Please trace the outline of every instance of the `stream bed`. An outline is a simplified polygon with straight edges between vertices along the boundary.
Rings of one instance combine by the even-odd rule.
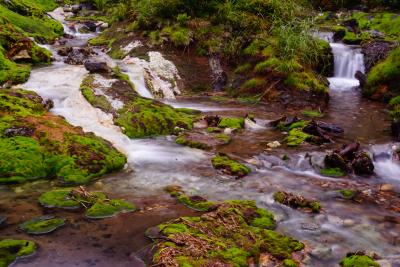
[[[358,140],[374,157],[375,173],[373,177],[330,178],[320,176],[309,165],[309,154],[317,160],[322,158],[325,150],[333,147],[295,149],[279,148],[273,153],[266,151],[263,143],[281,139],[281,134],[267,127],[250,130],[235,138],[224,150],[252,164],[253,173],[240,181],[218,173],[210,165],[211,153],[176,145],[173,137],[141,139],[130,139],[113,123],[112,116],[91,106],[81,94],[79,87],[87,71],[84,66],[68,65],[58,56],[52,65],[34,69],[28,82],[20,86],[25,89],[34,91],[45,99],[50,99],[55,103],[51,113],[62,116],[72,125],[82,127],[85,132],[92,132],[109,141],[128,157],[128,163],[123,171],[108,176],[89,186],[89,190],[101,190],[114,197],[123,198],[134,203],[140,208],[139,212],[96,221],[81,218],[77,213],[61,212],[72,223],[51,235],[32,237],[39,245],[38,253],[32,258],[20,260],[15,266],[142,266],[137,257],[151,242],[144,237],[145,230],[162,222],[182,215],[189,216],[197,213],[177,204],[163,191],[164,187],[172,184],[181,186],[189,193],[195,193],[212,200],[245,199],[255,200],[258,205],[273,212],[278,222],[278,231],[288,234],[304,242],[310,250],[307,266],[335,266],[347,252],[362,250],[373,251],[383,258],[381,266],[400,266],[400,214],[373,203],[360,203],[341,200],[338,195],[338,189],[351,186],[367,193],[389,183],[398,196],[400,189],[400,166],[392,159],[393,149],[399,144],[391,143],[388,120],[382,104],[363,99],[357,89],[358,81],[353,77],[356,71],[364,71],[362,55],[356,48],[332,43],[335,60],[335,75],[329,79],[331,86],[331,100],[325,121],[339,125],[345,130],[345,135],[339,138],[334,146]],[[18,186],[0,186],[0,202],[3,212],[7,217],[7,226],[0,229],[2,237],[26,237],[22,232],[16,232],[14,225],[42,213],[36,202],[37,197],[52,187],[52,182],[41,181]],[[250,113],[257,114],[257,120],[263,122],[275,119],[281,115],[264,107],[233,104],[222,105],[206,98],[162,99],[162,101],[175,107],[186,107],[200,110],[205,114],[244,115]],[[275,203],[271,194],[278,190],[284,190],[320,200],[323,208],[320,214],[304,213]],[[144,97],[153,97],[145,87],[140,67],[134,66],[135,60],[117,61],[107,58],[110,64],[119,65],[128,75]],[[75,46],[83,46],[94,34],[80,34],[72,30],[61,9],[56,9],[51,15],[62,22],[67,33],[75,37],[68,41]],[[280,155],[289,155],[290,162],[280,160]],[[56,55],[56,46],[46,46]]]

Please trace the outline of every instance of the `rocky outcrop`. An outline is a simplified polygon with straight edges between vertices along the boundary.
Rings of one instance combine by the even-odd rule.
[[[368,73],[372,68],[373,67],[382,60],[386,58],[391,50],[394,48],[394,44],[391,42],[386,41],[382,40],[375,40],[370,42],[369,42],[362,45],[362,53],[364,54],[365,70]]]
[[[109,68],[106,62],[90,59],[84,63],[85,68],[91,73],[106,73],[111,71],[110,66]]]
[[[83,65],[88,58],[92,53],[91,49],[89,48],[73,48],[69,53],[67,57],[64,61],[66,63],[72,65]]]

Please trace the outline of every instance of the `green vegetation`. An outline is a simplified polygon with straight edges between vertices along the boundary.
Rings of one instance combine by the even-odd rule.
[[[303,132],[302,130],[298,128],[293,128],[295,129],[290,130],[287,137],[285,137],[284,141],[287,145],[289,147],[296,147],[307,141],[311,141],[312,140],[312,136]]]
[[[216,204],[216,208],[199,217],[182,217],[159,225],[155,228],[163,238],[157,239],[153,257],[153,264],[162,265],[167,263],[179,266],[210,266],[225,265],[243,267],[248,265],[249,257],[258,258],[261,252],[273,257],[284,266],[299,266],[292,258],[292,252],[303,250],[304,246],[301,242],[273,231],[276,226],[272,214],[257,207],[254,201],[245,201],[233,200]]]
[[[37,235],[50,233],[54,231],[65,224],[65,219],[57,218],[56,218],[52,216],[43,216],[41,217],[35,218],[20,224],[19,228],[25,232],[29,234],[32,234]]]
[[[212,158],[212,164],[214,168],[222,170],[223,172],[233,176],[242,177],[248,175],[251,171],[251,169],[243,164],[240,163],[231,159],[230,157],[225,154],[221,153],[219,153],[219,154]]]
[[[37,248],[35,243],[31,241],[24,240],[4,239],[0,241],[0,267],[6,267],[10,265],[15,262],[18,258],[25,257],[29,256],[35,253],[36,249]]]
[[[337,178],[345,176],[347,174],[342,169],[338,168],[324,168],[320,170],[320,174],[324,176],[333,177],[337,177]]]
[[[103,192],[89,192],[82,188],[75,189],[71,188],[67,188],[65,189],[57,189],[43,193],[39,199],[40,204],[45,207],[49,208],[78,209],[82,207],[86,209],[85,217],[94,219],[98,219],[112,217],[122,212],[131,212],[136,210],[135,205],[120,199],[109,199]]]
[[[71,126],[62,119],[47,113],[42,99],[33,92],[13,89],[0,91],[0,183],[22,183],[30,180],[59,178],[63,183],[72,184],[80,184],[87,183],[107,173],[123,168],[126,161],[125,156],[120,153],[109,143],[102,139],[91,134],[85,134],[80,130]],[[11,130],[11,134],[6,135],[6,130]]]
[[[356,191],[348,189],[343,189],[339,191],[343,198],[346,199],[353,199],[355,197],[356,193]]]
[[[320,118],[324,116],[324,114],[317,110],[304,110],[303,112],[302,110],[302,115],[307,116],[305,117],[316,118]]]
[[[193,140],[189,138],[188,137],[185,133],[183,133],[177,137],[176,142],[178,144],[194,148],[205,150],[211,149],[211,148],[206,142],[202,142],[197,140]]]
[[[165,189],[172,197],[176,198],[178,202],[194,210],[199,211],[207,211],[212,207],[216,205],[216,203],[214,202],[209,201],[199,196],[189,196],[184,193],[180,187],[176,186],[170,186]]]
[[[340,266],[345,267],[379,267],[380,265],[371,258],[369,256],[363,255],[350,255],[346,257],[340,262]]]
[[[223,128],[240,129],[244,128],[244,118],[223,117],[222,117],[219,123],[218,122],[218,127]]]

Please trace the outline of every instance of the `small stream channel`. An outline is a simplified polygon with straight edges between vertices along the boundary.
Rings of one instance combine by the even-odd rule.
[[[176,184],[183,186],[189,193],[197,193],[214,200],[237,199],[255,199],[259,205],[273,211],[279,223],[278,231],[284,232],[305,242],[311,251],[307,266],[334,266],[349,251],[366,250],[375,252],[385,259],[384,264],[400,264],[400,230],[398,216],[375,205],[363,204],[340,200],[338,190],[348,184],[361,190],[369,190],[383,183],[390,183],[397,187],[400,185],[400,168],[392,158],[392,145],[387,129],[382,105],[362,99],[356,88],[359,82],[353,76],[357,70],[363,71],[363,58],[358,49],[340,44],[332,43],[335,60],[335,76],[329,79],[331,86],[331,102],[326,120],[340,125],[346,130],[346,136],[338,144],[357,139],[375,156],[376,177],[371,178],[337,179],[322,177],[310,168],[306,154],[313,154],[316,160],[321,159],[324,151],[278,150],[278,154],[289,154],[291,163],[283,163],[279,158],[261,150],[256,143],[253,151],[249,153],[251,140],[262,140],[277,138],[276,133],[267,128],[251,131],[244,135],[248,140],[234,140],[232,144],[239,151],[238,156],[250,162],[257,162],[252,167],[253,173],[245,179],[235,180],[216,173],[210,165],[211,155],[205,152],[176,145],[172,137],[133,140],[125,136],[118,127],[114,125],[111,116],[91,106],[80,93],[79,86],[87,72],[83,66],[66,65],[60,57],[50,66],[33,69],[30,80],[21,87],[34,91],[44,98],[54,100],[53,113],[65,117],[68,122],[98,135],[111,142],[128,157],[128,164],[124,171],[109,176],[89,188],[98,189],[134,201],[142,208],[142,212],[94,222],[80,221],[73,215],[68,215],[70,220],[77,220],[75,225],[49,236],[36,238],[42,248],[35,258],[20,262],[15,266],[138,266],[132,253],[139,250],[148,244],[143,235],[144,230],[165,220],[193,212],[175,204],[163,193],[162,188],[167,185]],[[19,187],[3,188],[0,202],[26,219],[41,211],[34,204],[36,196],[50,187],[49,182],[38,182]],[[323,207],[323,212],[317,215],[300,212],[273,202],[272,193],[277,190],[284,190],[320,199]],[[174,106],[195,108],[211,114],[246,114],[250,108],[216,104],[209,101],[195,102],[170,99],[163,101]],[[107,57],[111,64],[118,64],[145,97],[153,97],[144,85],[143,69],[137,66],[139,60],[113,61]],[[75,46],[83,45],[94,35],[80,34],[70,29],[70,22],[65,22],[63,12],[59,9],[50,14],[64,24],[66,32],[75,37],[67,42]],[[256,113],[260,120],[274,119],[278,115],[259,109]],[[6,236],[15,236],[15,230],[6,229]],[[22,220],[15,215],[10,221]],[[48,46],[55,54],[56,47]],[[396,216],[398,220],[387,220]]]

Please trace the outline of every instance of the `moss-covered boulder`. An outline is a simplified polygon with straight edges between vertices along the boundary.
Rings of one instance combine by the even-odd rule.
[[[194,148],[206,150],[210,150],[218,146],[224,145],[228,144],[231,140],[231,136],[226,134],[220,133],[208,133],[197,131],[195,132],[186,132],[179,135],[176,140],[176,143],[182,145]]]
[[[65,219],[59,218],[57,218],[53,216],[42,216],[40,217],[31,219],[19,225],[19,228],[23,231],[29,234],[38,235],[51,233],[65,224]]]
[[[297,266],[296,262],[292,258],[292,253],[303,249],[305,245],[294,239],[280,234],[272,230],[276,227],[272,214],[257,207],[253,201],[227,201],[218,204],[217,208],[198,217],[182,217],[156,226],[158,232],[156,243],[152,260],[154,264],[160,265],[189,266],[248,266],[248,260],[252,258],[258,260],[261,253],[269,255],[272,262],[279,266],[286,260],[291,260]],[[155,230],[147,232],[155,233]]]
[[[93,106],[101,109],[105,112],[113,115],[115,124],[121,127],[124,133],[131,138],[139,138],[163,135],[167,135],[175,133],[176,128],[191,129],[193,125],[193,121],[198,112],[192,112],[186,109],[175,109],[172,107],[155,100],[141,97],[135,90],[134,85],[130,82],[128,77],[120,72],[119,69],[114,69],[112,73],[106,74],[88,75],[84,80],[81,86],[81,91],[88,102]]]
[[[358,253],[354,254],[349,254],[340,262],[340,266],[345,267],[378,267],[381,266],[370,257],[369,256]]]
[[[119,213],[128,212],[132,212],[136,210],[136,206],[122,199],[109,199],[103,192],[90,192],[82,187],[77,188],[72,188],[56,189],[42,194],[39,198],[39,203],[43,206],[47,208],[77,209],[84,208],[86,217],[94,219],[98,219],[112,217]]]
[[[227,155],[222,153],[218,153],[217,155],[212,158],[212,164],[214,168],[220,170],[224,173],[241,178],[251,173],[251,169],[245,165],[236,161],[232,159]]]
[[[315,213],[319,213],[321,208],[321,205],[319,201],[306,199],[302,196],[287,192],[281,191],[279,191],[274,193],[274,200],[279,203],[286,205],[295,209],[303,209],[310,210]]]
[[[4,239],[0,241],[0,267],[6,267],[10,265],[20,258],[29,256],[34,254],[37,248],[35,243],[31,241],[24,240]]]
[[[63,119],[48,112],[46,103],[35,93],[23,90],[14,89],[10,90],[1,90],[0,96],[0,183],[20,183],[32,180],[58,178],[61,182],[71,184],[82,184],[87,183],[107,173],[122,169],[126,162],[125,156],[119,152],[108,142],[92,134],[86,134],[79,128],[71,126]]]

